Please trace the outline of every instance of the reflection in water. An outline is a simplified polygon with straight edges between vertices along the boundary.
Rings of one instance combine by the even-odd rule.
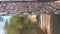
[[[4,26],[7,19],[9,22],[9,20],[11,16],[1,16],[0,19],[0,34],[5,34]]]
[[[5,23],[5,29],[6,29],[5,31],[7,34],[40,34],[41,33],[41,34],[46,34],[47,32],[44,31],[37,25],[36,19],[34,18],[35,22],[32,21],[31,19],[27,19],[25,17],[22,17],[22,16],[14,16],[12,17],[9,25],[7,20],[5,20],[7,22]],[[32,19],[33,19],[33,17],[37,17],[34,15],[33,17],[31,16]],[[8,19],[8,20],[10,20]],[[6,30],[8,30],[6,31]],[[44,16],[43,16],[44,17]],[[43,19],[44,20],[44,19]],[[36,23],[35,22],[36,22]],[[44,27],[45,27],[45,26]]]
[[[2,23],[3,19],[0,15],[0,23],[1,21]]]

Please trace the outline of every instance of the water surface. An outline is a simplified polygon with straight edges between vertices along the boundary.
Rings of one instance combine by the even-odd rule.
[[[0,34],[5,34],[4,26],[7,19],[9,21],[11,17],[12,16],[1,16],[3,19],[4,20],[0,22]]]

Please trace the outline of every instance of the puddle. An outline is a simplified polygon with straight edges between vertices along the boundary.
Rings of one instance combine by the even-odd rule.
[[[0,34],[5,34],[4,26],[7,19],[9,22],[9,18],[10,20],[11,16],[2,16],[0,17],[4,19],[0,22]]]

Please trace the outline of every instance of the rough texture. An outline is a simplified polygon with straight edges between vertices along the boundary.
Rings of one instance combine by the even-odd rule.
[[[60,8],[60,3],[56,3],[52,2],[47,3],[35,2],[8,2],[0,4],[0,12],[3,12],[1,13],[6,12],[6,14],[10,14],[8,15],[15,14],[21,14],[21,12],[44,12],[51,11],[49,12],[57,11],[56,9],[57,7]],[[59,12],[60,11],[58,11],[58,12]]]

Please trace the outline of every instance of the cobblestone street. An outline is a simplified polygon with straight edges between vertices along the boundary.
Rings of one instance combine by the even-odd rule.
[[[8,15],[12,15],[10,14],[15,15],[13,14],[17,15],[23,12],[44,12],[48,11],[53,12],[60,12],[60,2],[56,2],[58,3],[54,2],[43,3],[39,2],[4,2],[0,4],[0,12],[3,12],[1,13],[6,12],[6,14],[2,14],[1,16]]]

